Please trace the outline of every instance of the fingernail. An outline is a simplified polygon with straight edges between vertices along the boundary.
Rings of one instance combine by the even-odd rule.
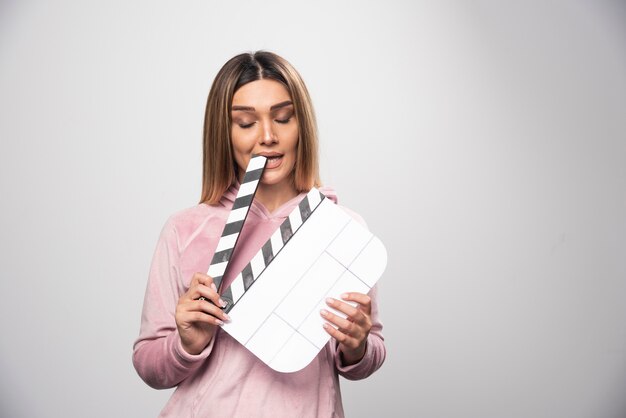
[[[230,321],[230,319],[229,314],[228,316],[225,312],[223,315],[223,316],[226,321]]]
[[[218,302],[219,303],[221,307],[225,307],[226,306],[226,302],[224,301],[220,298]]]
[[[349,294],[347,293],[343,293],[341,296],[341,298],[345,299],[349,297]]]
[[[211,287],[213,291],[217,292],[217,288],[215,284],[216,283],[211,283]]]
[[[328,315],[328,311],[327,311],[323,309],[320,312],[321,315],[325,317],[326,316]]]
[[[334,303],[334,299],[330,298],[326,298],[326,302],[327,304],[331,304]]]
[[[224,324],[224,322],[218,319],[216,321],[219,326],[225,325]]]
[[[325,329],[329,329],[330,327],[331,326],[327,323],[324,323],[323,326]]]

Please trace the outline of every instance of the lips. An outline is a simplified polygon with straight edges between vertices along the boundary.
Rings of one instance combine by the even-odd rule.
[[[283,154],[275,153],[260,153],[259,155],[265,156],[267,159],[266,169],[272,169],[277,168],[282,164],[283,158]]]
[[[281,165],[282,161],[282,156],[279,156],[275,157],[269,157],[267,161],[266,168],[268,169],[272,169],[277,168]]]

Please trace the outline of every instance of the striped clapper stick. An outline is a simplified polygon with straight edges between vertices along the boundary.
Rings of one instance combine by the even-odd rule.
[[[340,295],[346,292],[368,293],[383,273],[388,258],[383,243],[342,209],[326,198],[316,189],[312,189],[231,284],[222,294],[222,299],[229,298],[228,312],[231,320],[223,325],[223,329],[274,370],[281,372],[295,372],[307,366],[331,338],[322,328],[323,321],[319,313],[321,309],[333,310],[324,303],[327,297],[340,299]]]
[[[217,288],[219,289],[222,279],[228,265],[232,252],[235,247],[240,233],[243,226],[267,161],[266,157],[258,155],[253,155],[249,162],[232,208],[227,220],[211,262],[207,274],[212,277]]]

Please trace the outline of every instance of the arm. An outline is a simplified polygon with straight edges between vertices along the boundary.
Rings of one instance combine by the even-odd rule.
[[[173,387],[192,374],[211,353],[214,341],[212,332],[197,354],[191,354],[184,348],[177,324],[180,320],[182,300],[188,299],[185,303],[205,304],[216,308],[205,301],[188,302],[189,291],[185,294],[178,270],[180,252],[175,228],[171,220],[166,223],[159,239],[152,261],[144,301],[141,324],[140,334],[134,345],[133,364],[140,377],[150,386],[159,389]],[[214,300],[214,295],[209,295],[208,286],[203,287],[207,288],[197,295],[204,294]],[[194,277],[194,292],[201,286]],[[215,318],[206,314],[205,317]],[[205,328],[209,324],[202,324]]]

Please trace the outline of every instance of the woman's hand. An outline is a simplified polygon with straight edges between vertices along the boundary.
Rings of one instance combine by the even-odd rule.
[[[176,308],[175,319],[183,348],[190,354],[195,355],[200,353],[210,342],[219,326],[229,319],[220,307],[226,305],[220,298],[212,278],[204,273],[195,273],[193,277],[188,291],[179,298]],[[198,300],[202,296],[207,300]]]
[[[370,316],[371,314],[371,300],[369,296],[364,294],[354,292],[352,293],[346,293],[341,295],[343,302],[329,297],[326,301],[327,305],[337,311],[344,313],[348,317],[344,318],[325,309],[321,311],[321,316],[329,322],[324,324],[324,328],[328,334],[335,338],[339,344],[339,348],[342,354],[344,366],[354,364],[361,360],[365,354],[367,339],[372,325]],[[349,304],[344,301],[350,301],[358,303],[356,307]],[[330,324],[334,324],[337,328],[334,327]]]

